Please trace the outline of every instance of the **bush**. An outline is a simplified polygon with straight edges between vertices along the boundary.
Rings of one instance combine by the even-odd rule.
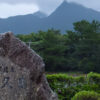
[[[100,100],[100,95],[98,93],[89,91],[82,91],[78,93],[71,99],[74,100]]]
[[[81,91],[94,91],[100,94],[100,87],[99,76],[100,74],[94,73],[89,73],[86,78],[85,74],[84,76],[82,76],[74,77],[76,76],[72,77],[74,76],[69,76],[66,74],[51,74],[47,75],[47,78],[51,88],[58,94],[59,100],[71,100],[72,97],[77,93]]]
[[[100,74],[91,72],[91,73],[88,74],[88,80],[90,84],[99,84],[100,86]]]

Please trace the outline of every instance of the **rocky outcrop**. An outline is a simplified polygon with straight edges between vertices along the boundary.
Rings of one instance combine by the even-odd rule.
[[[1,100],[58,100],[57,97],[57,96],[50,88],[45,76],[45,71],[44,69],[45,65],[41,57],[35,53],[36,52],[29,48],[28,49],[27,45],[18,39],[10,32],[4,34],[0,34],[0,77],[1,75],[0,82],[0,94]]]

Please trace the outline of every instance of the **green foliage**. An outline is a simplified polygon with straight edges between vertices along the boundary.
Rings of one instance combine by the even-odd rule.
[[[42,53],[41,53],[47,66],[46,69],[47,71],[51,71],[58,70],[62,68],[62,67],[66,65],[66,60],[64,56],[65,49],[66,47],[62,44],[64,44],[63,41],[63,37],[62,39],[63,36],[59,33],[60,34],[56,33],[56,35],[54,30],[48,30],[48,31],[45,35],[43,39],[43,44],[42,45],[43,49]],[[58,68],[59,66],[59,69]]]
[[[95,97],[99,96],[95,93],[96,91],[99,95],[100,93],[100,74],[95,73],[91,73],[94,72],[98,72],[100,73],[100,23],[96,21],[89,22],[84,20],[82,20],[82,21],[74,23],[74,30],[72,31],[67,31],[67,33],[65,34],[61,34],[59,30],[50,29],[47,31],[46,32],[40,31],[37,33],[26,34],[22,35],[23,34],[19,34],[15,37],[17,37],[23,41],[28,45],[29,45],[29,41],[31,43],[30,47],[43,57],[43,59],[46,65],[46,71],[52,72],[51,71],[55,72],[60,71],[60,72],[75,71],[79,71],[86,73],[91,72],[86,76],[80,76],[78,77],[74,76],[74,77],[66,75],[67,74],[59,74],[47,75],[47,78],[50,85],[53,90],[58,93],[59,99],[60,100],[71,100],[72,97],[74,98],[72,100],[99,100]],[[88,92],[89,91],[95,91],[93,92]],[[82,97],[82,93],[84,94]],[[86,97],[88,98],[84,98],[84,96]],[[79,98],[81,99],[76,99]]]
[[[91,72],[100,72],[100,23],[96,21],[89,22],[84,20],[82,20],[82,21],[74,23],[74,31],[67,31],[67,33],[65,34],[61,34],[59,30],[50,29],[47,31],[46,32],[40,31],[37,33],[33,33],[24,35],[20,34],[16,36],[19,38],[27,44],[29,45],[28,41],[29,42],[31,42],[31,48],[34,50],[43,57],[44,61],[46,65],[46,71],[51,71],[55,72],[60,71],[64,72],[69,71],[80,71],[86,73],[93,71]]]
[[[100,95],[98,93],[91,91],[82,91],[78,93],[70,100],[100,100]]]
[[[51,88],[58,94],[59,100],[71,100],[72,97],[77,93],[81,91],[93,91],[98,93],[99,95],[100,93],[100,83],[97,79],[96,83],[95,80],[96,77],[100,76],[100,74],[92,73],[87,74],[89,75],[77,76],[78,77],[74,76],[69,76],[66,74],[51,74],[47,75],[47,78]],[[94,77],[95,77],[94,80],[93,78],[91,82],[91,76]],[[88,99],[91,100],[93,99]]]
[[[94,84],[92,83],[96,84],[99,84],[100,86],[100,74],[91,72],[91,73],[88,74],[88,77],[89,83]]]

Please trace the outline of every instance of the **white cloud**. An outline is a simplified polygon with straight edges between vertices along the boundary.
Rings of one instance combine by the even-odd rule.
[[[0,13],[1,11],[0,16],[1,18],[5,18],[11,16],[19,15],[23,15],[36,12],[38,10],[39,10],[37,6],[33,4],[28,4],[30,5],[24,4],[18,4],[14,5],[4,4],[0,4]]]
[[[67,0],[70,2],[74,2],[84,5],[86,7],[91,8],[95,10],[100,11],[100,0]]]
[[[63,1],[64,0],[37,0],[36,2],[39,7],[40,10],[49,14],[50,13],[54,11]]]
[[[28,3],[34,3],[38,0],[0,0],[1,3],[6,3],[11,4],[15,4]]]
[[[64,0],[0,0],[0,17],[5,17],[17,15],[21,15],[36,12],[34,11],[40,10],[49,14],[55,10]],[[100,11],[100,0],[66,0],[69,2],[76,2],[85,6],[89,8],[90,8]]]

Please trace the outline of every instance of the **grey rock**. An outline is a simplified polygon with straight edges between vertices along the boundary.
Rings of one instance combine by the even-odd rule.
[[[53,92],[49,86],[49,85],[45,76],[45,65],[42,58],[37,54],[32,49],[28,48],[26,44],[15,37],[12,32],[8,32],[4,34],[0,34],[0,100],[58,100],[56,93]]]

